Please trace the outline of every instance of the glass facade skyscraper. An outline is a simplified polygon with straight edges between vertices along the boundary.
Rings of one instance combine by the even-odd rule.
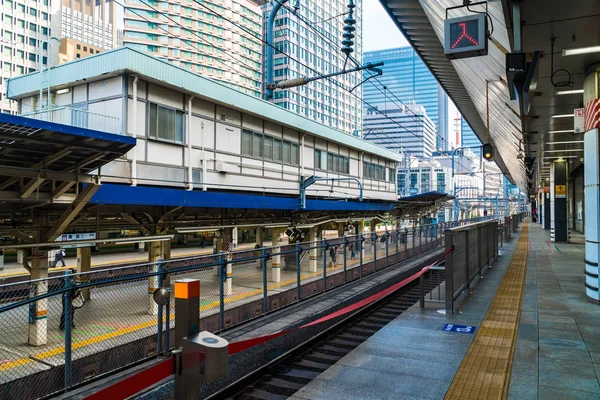
[[[369,52],[365,52],[363,59],[364,63],[384,61],[383,75],[377,78],[379,82],[373,79],[363,85],[363,100],[373,106],[388,108],[396,103],[395,108],[401,106],[396,98],[407,105],[415,103],[424,106],[427,116],[433,121],[437,135],[435,145],[437,149],[447,150],[448,146],[447,136],[448,104],[447,96],[432,74],[411,47],[398,48]],[[364,78],[369,76],[365,71]],[[365,103],[364,107],[369,108]]]
[[[467,147],[480,146],[482,145],[479,139],[461,115],[461,147]],[[473,148],[472,150],[475,154],[479,155],[481,152],[481,148]]]
[[[298,13],[308,25],[297,16],[282,7],[275,18],[274,37],[274,83],[304,76],[310,77],[340,71],[344,68],[345,55],[340,51],[345,17],[343,14],[347,12],[347,0],[302,0]],[[283,90],[278,89],[274,90],[274,97],[271,101],[280,106],[315,121],[351,134],[361,128],[362,107],[361,103],[362,89],[361,85],[353,90],[351,95],[348,91],[363,80],[360,71],[327,79],[323,79],[301,86]],[[360,62],[362,58],[362,1],[357,1],[354,16],[357,22],[352,57]],[[265,33],[268,18],[274,2],[263,5],[263,22]],[[346,68],[351,68],[356,65],[349,60]]]

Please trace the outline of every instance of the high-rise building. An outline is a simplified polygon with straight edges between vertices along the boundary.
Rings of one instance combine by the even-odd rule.
[[[121,0],[125,7],[122,18],[117,19],[117,32],[122,31],[122,44],[151,54],[166,59],[173,64],[224,83],[240,91],[257,96],[261,96],[262,78],[262,16],[260,7],[255,0]]]
[[[109,50],[117,46],[117,39],[116,24],[117,12],[121,7],[111,0],[59,0],[61,4],[52,16],[52,26],[53,32],[60,32],[61,45],[65,51],[70,48],[72,44],[81,44],[80,52],[74,51],[75,58],[81,58],[90,54],[89,47],[99,51]],[[83,46],[87,46],[88,51],[83,52]],[[62,43],[66,38],[69,43]],[[60,52],[63,56],[67,54]],[[80,57],[75,57],[79,53]]]
[[[383,75],[377,78],[379,82],[371,80],[363,85],[363,99],[372,106],[384,106],[391,103],[396,104],[396,108],[403,103],[408,105],[415,103],[424,106],[427,114],[434,124],[436,131],[435,149],[446,150],[448,147],[448,97],[429,70],[410,46],[370,52],[365,52],[363,59],[364,63],[384,61]],[[364,77],[368,77],[368,72],[365,72]],[[370,107],[365,104],[364,107]]]
[[[302,0],[298,13],[307,24],[284,8],[280,9],[275,20],[274,37],[274,46],[280,51],[274,50],[274,83],[289,79],[306,76],[310,77],[340,71],[344,68],[346,57],[341,51],[341,45],[345,15],[347,11],[347,0]],[[361,128],[362,105],[361,101],[362,87],[356,87],[350,95],[346,90],[355,87],[362,79],[362,74],[357,72],[312,82],[306,85],[284,90],[275,90],[272,102],[284,108],[331,127],[336,128],[350,134]],[[362,1],[357,1],[354,16],[357,22],[352,57],[360,63],[362,59]],[[273,3],[263,5],[263,17],[265,29],[269,14],[273,7]],[[354,67],[353,61],[349,60],[347,67]]]
[[[50,0],[39,0],[35,2],[27,0],[3,0],[0,9],[1,18],[0,31],[0,111],[4,113],[17,113],[17,104],[6,97],[6,82],[11,77],[33,72],[47,66],[49,61],[48,42],[50,35]]]
[[[473,147],[482,145],[479,139],[471,128],[461,115],[461,146],[466,147]],[[481,154],[481,148],[477,147],[472,149],[473,152],[477,154]]]
[[[407,156],[416,157],[430,157],[435,149],[435,140],[436,136],[434,123],[427,115],[423,106],[419,105],[398,108],[394,105],[388,104],[388,108],[378,107],[378,110],[366,109],[363,118],[363,138],[393,151],[402,152]]]

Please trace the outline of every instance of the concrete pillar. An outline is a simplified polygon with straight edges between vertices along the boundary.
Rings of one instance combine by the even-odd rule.
[[[237,248],[238,244],[238,229],[239,228],[236,227],[232,228],[232,250],[236,248]]]
[[[17,253],[17,264],[22,265],[23,265],[24,254],[23,250],[18,250]]]
[[[551,194],[550,192],[550,188],[549,186],[544,189],[543,198],[543,223],[542,228],[546,230],[550,230],[551,224],[551,203],[550,198]]]
[[[317,272],[317,268],[318,268],[317,264],[318,250],[317,246],[318,246],[318,227],[314,227],[309,229],[309,240],[311,248],[309,252],[309,272]]]
[[[282,250],[280,248],[281,240],[281,236],[282,230],[278,228],[273,228],[272,235],[272,244],[273,248],[272,250],[273,254],[272,259],[272,282],[279,283],[281,280],[281,255],[274,253],[278,253]]]
[[[158,272],[158,266],[157,262],[162,259],[164,261],[164,241],[154,241],[149,243],[148,261],[150,265],[149,273]],[[154,291],[158,288],[158,276],[153,276],[148,278],[148,315],[157,315],[158,311],[158,306],[154,300],[153,295]]]
[[[568,203],[567,198],[568,162],[564,161],[556,161],[551,164],[550,173],[550,191],[551,241],[562,242],[568,242]]]
[[[36,302],[33,305],[32,321],[30,321],[28,335],[28,344],[32,346],[41,346],[47,344],[47,332],[48,302],[47,298]],[[47,251],[43,251],[38,248],[34,248],[31,252],[30,266],[31,268],[31,281],[42,279],[41,281],[32,283],[32,295],[35,296],[47,293],[48,289],[48,284],[47,280],[48,274]]]
[[[256,230],[256,243],[261,249],[263,246],[264,241],[263,237],[263,233],[264,233],[263,227],[257,227]],[[262,268],[262,259],[257,259],[256,262],[256,267],[258,268]]]
[[[585,284],[586,296],[589,301],[596,304],[600,304],[600,279],[599,275],[600,233],[600,140],[598,128],[585,133],[584,140],[584,183],[585,225]]]
[[[82,248],[77,248],[77,273],[83,273],[91,271],[91,247],[84,247]],[[86,288],[82,290],[82,294],[85,300],[90,300],[90,288]],[[77,282],[84,283],[89,281],[89,275],[80,275]]]
[[[233,294],[232,281],[232,256],[231,252],[233,249],[233,228],[226,228],[222,230],[223,246],[223,253],[226,263],[226,275],[224,285],[224,295],[229,296]]]

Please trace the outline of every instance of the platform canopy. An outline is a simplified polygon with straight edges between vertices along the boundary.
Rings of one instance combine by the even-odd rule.
[[[395,208],[395,212],[399,217],[410,216],[421,216],[436,211],[443,206],[445,202],[454,199],[454,196],[441,192],[432,191],[428,192],[399,198]]]
[[[18,116],[0,114],[0,180],[0,201],[22,201],[47,202],[56,200],[77,183],[94,183],[94,178],[88,173],[123,155],[135,146],[135,138]]]

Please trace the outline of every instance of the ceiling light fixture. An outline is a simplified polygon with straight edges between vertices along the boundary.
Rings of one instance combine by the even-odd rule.
[[[583,94],[585,90],[581,89],[577,89],[575,90],[566,90],[556,91],[556,95],[564,95],[579,94]]]
[[[563,114],[559,115],[552,115],[551,118],[573,118],[574,116],[574,114]]]
[[[580,156],[550,156],[548,157],[543,157],[546,159],[557,159],[572,158],[577,158]]]
[[[563,56],[569,56],[587,54],[600,52],[600,45],[593,45],[595,46],[579,47],[580,48],[563,49]]]
[[[56,91],[56,94],[61,95],[61,94],[65,94],[70,92],[70,88],[63,88],[65,89],[60,89]]]
[[[559,152],[571,152],[582,151],[585,149],[564,149],[562,150],[545,150],[546,153]]]
[[[582,140],[578,141],[565,141],[551,142],[545,143],[549,145],[559,144],[563,144],[580,143],[584,143],[584,141]]]
[[[570,129],[572,130],[557,130],[549,131],[547,132],[551,134],[558,133],[574,133],[574,129]]]

